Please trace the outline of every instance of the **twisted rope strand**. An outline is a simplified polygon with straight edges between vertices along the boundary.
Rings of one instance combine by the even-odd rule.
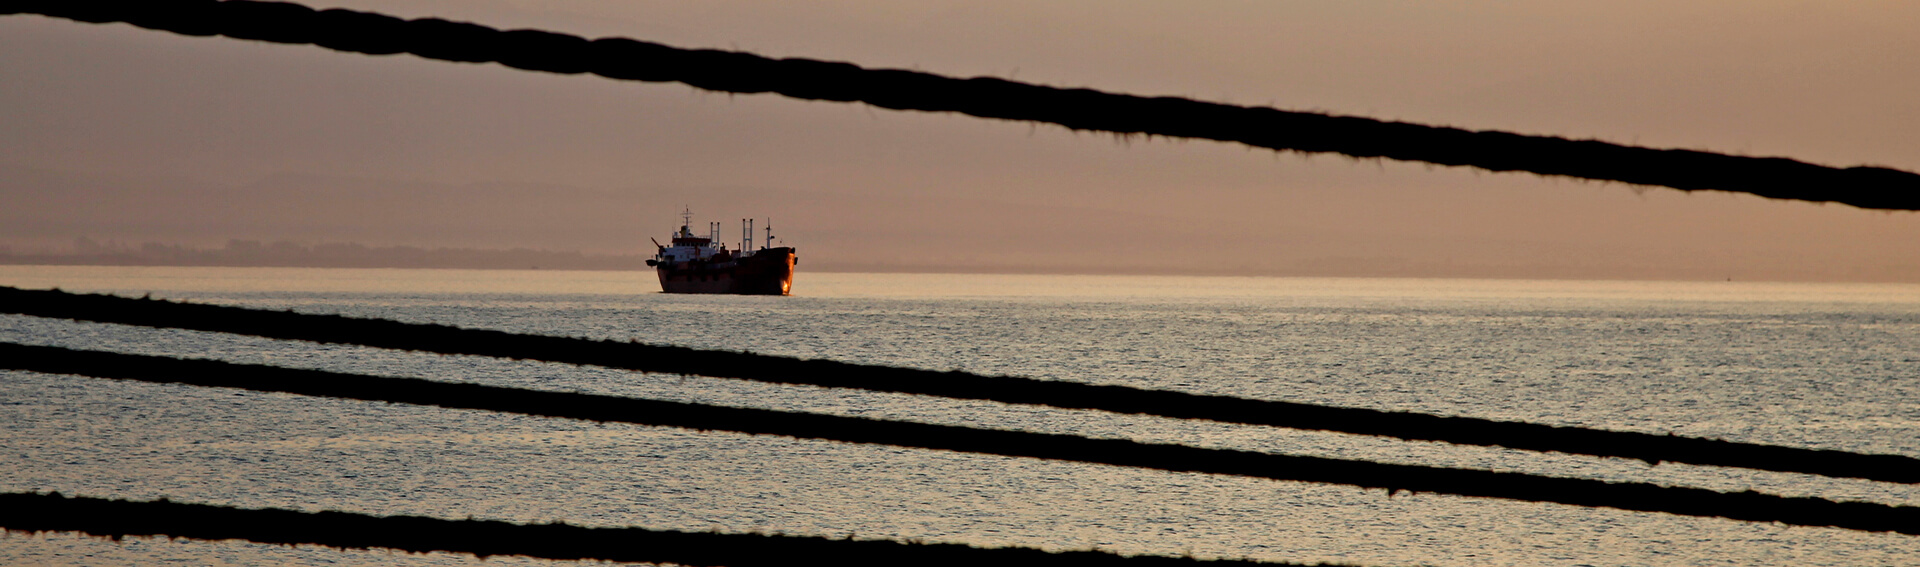
[[[848,63],[795,58],[773,59],[745,52],[678,48],[624,38],[595,39],[537,30],[505,30],[432,18],[407,20],[380,14],[339,9],[315,10],[298,4],[233,0],[0,0],[0,15],[27,13],[94,23],[119,22],[192,36],[215,35],[288,44],[311,44],[335,50],[376,55],[408,53],[425,58],[468,63],[496,62],[519,69],[567,74],[591,73],[612,79],[682,83],[705,90],[738,93],[774,93],[798,99],[864,103],[888,109],[960,113],[983,118],[1050,123],[1077,130],[1214,140],[1276,150],[1388,159],[1696,190],[1743,192],[1770,198],[1843,203],[1864,208],[1920,210],[1920,174],[1883,167],[1830,167],[1779,157],[1748,157],[1694,150],[1645,148],[1596,141],[1384,121],[1367,118],[1221,104],[1174,97],[1146,97],[1077,88],[1057,88],[986,77],[964,79],[896,69],[867,69]]]
[[[1201,420],[1597,456],[1857,478],[1900,483],[1920,483],[1920,459],[1905,456],[1796,448],[1709,439],[1249,399],[1126,387],[947,372],[625,342],[519,334],[438,325],[263,310],[0,286],[0,312],[64,319],[237,334],[271,338],[461,355],[472,355],[568,363],[647,372],[695,375],[770,383],[843,388]]]
[[[1097,550],[1053,551],[1019,547],[986,548],[966,545],[761,534],[683,532],[632,527],[596,528],[555,523],[527,524],[480,520],[448,520],[417,516],[381,516],[337,511],[307,512],[283,509],[252,509],[162,501],[136,501],[28,493],[0,493],[0,529],[28,532],[75,532],[103,537],[163,536],[215,541],[236,540],[285,545],[313,544],[342,549],[378,548],[416,552],[468,553],[482,558],[507,555],[563,560],[596,560],[738,567],[785,567],[808,560],[826,564],[858,566],[896,566],[977,567],[982,565],[1113,566],[1291,566],[1304,564],[1239,560],[1210,560],[1150,555],[1128,556]]]
[[[1806,497],[1786,497],[1750,491],[1737,492],[1513,473],[1302,456],[908,422],[442,382],[176,358],[0,343],[0,368],[146,382],[169,383],[504,412],[551,417],[822,440],[1109,465],[1176,472],[1190,472],[1386,489],[1389,495],[1398,490],[1786,524],[1920,535],[1920,508]]]

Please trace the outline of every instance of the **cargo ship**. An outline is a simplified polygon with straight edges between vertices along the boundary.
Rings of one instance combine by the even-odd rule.
[[[655,268],[664,293],[713,294],[790,295],[797,256],[793,247],[771,247],[775,239],[768,221],[763,246],[754,249],[754,219],[742,219],[743,236],[738,249],[731,250],[719,241],[720,222],[708,223],[707,234],[701,237],[691,231],[691,209],[682,212],[683,224],[672,236],[668,246],[652,240],[658,249],[655,257],[647,260],[646,264]]]

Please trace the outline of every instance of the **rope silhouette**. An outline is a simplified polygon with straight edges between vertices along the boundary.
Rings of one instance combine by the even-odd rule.
[[[844,388],[1191,419],[1541,451],[1798,473],[1920,484],[1920,458],[1785,447],[1708,439],[1260,400],[1146,389],[914,369],[610,341],[518,334],[435,325],[84,294],[0,287],[0,312],[66,319],[239,334],[271,338],[464,355],[474,355],[590,365],[638,371],[696,375],[774,383]]]
[[[430,59],[474,63],[496,62],[519,69],[567,74],[591,73],[612,79],[682,83],[705,90],[738,93],[774,93],[798,99],[864,103],[888,109],[962,113],[976,117],[1057,124],[1071,129],[1223,141],[1276,150],[1389,159],[1696,190],[1743,192],[1770,198],[1843,203],[1864,208],[1920,210],[1920,174],[1882,167],[1835,168],[1778,157],[1746,157],[1701,151],[1636,147],[1597,141],[1466,129],[1214,103],[1174,97],[1145,97],[1083,89],[1062,89],[985,77],[963,79],[896,69],[865,69],[849,63],[793,58],[776,60],[745,52],[682,49],[624,38],[588,39],[538,30],[504,30],[431,18],[406,20],[380,14],[336,9],[317,11],[299,4],[232,0],[0,0],[0,14],[30,13],[93,23],[119,22],[192,36],[216,35],[289,44],[311,44],[335,50],[376,55],[407,53]]]
[[[755,93],[1056,124],[1072,129],[1215,140],[1283,151],[1326,153],[1700,190],[1717,190],[1870,208],[1920,210],[1920,174],[1880,167],[1836,168],[1781,158],[1761,158],[1455,128],[1033,85],[989,78],[964,79],[803,59],[771,59],[747,53],[680,49],[622,38],[593,39],[533,30],[502,31],[471,24],[240,0],[0,0],[0,14],[32,13],[96,23],[120,22],[187,35],[220,35],[378,55],[409,53],[427,58],[641,81],[672,81],[719,92]],[[190,384],[584,419],[1379,488],[1850,529],[1920,534],[1920,508],[1763,494],[1295,456],[471,385],[0,343],[0,367],[141,381]],[[476,354],[785,383],[844,387],[1475,444],[1920,483],[1920,460],[1894,455],[1869,455],[1571,428],[928,371],[335,317],[319,332],[295,328],[318,316],[237,310],[218,322],[128,323],[456,354]],[[108,536],[145,535],[496,555],[717,565],[788,565],[796,557],[824,557],[843,564],[1188,564],[1202,561],[1160,556],[1125,557],[1108,553],[739,534],[716,534],[282,510],[0,493],[0,529],[70,531]],[[105,316],[41,315],[109,322]],[[348,338],[358,328],[373,339]],[[434,337],[404,337],[422,329]]]
[[[417,516],[381,516],[335,511],[309,512],[281,509],[250,509],[166,501],[136,501],[28,493],[0,493],[0,529],[28,532],[76,532],[104,537],[164,536],[206,540],[239,540],[282,545],[311,544],[343,549],[381,548],[414,552],[456,552],[482,557],[512,555],[549,559],[665,563],[700,566],[787,567],[806,559],[833,565],[971,567],[984,565],[1111,566],[1284,566],[1304,564],[1237,560],[1209,560],[1151,555],[1127,556],[1099,550],[1052,551],[1018,547],[987,548],[962,545],[759,534],[681,532],[630,527],[600,528],[574,526],[563,523],[527,524],[480,520],[449,520]]]
[[[0,368],[146,382],[169,383],[504,412],[540,416],[800,438],[1109,465],[1176,472],[1191,472],[1387,489],[1389,496],[1399,490],[1695,516],[1920,535],[1920,507],[1773,495],[1750,491],[1736,492],[1524,474],[1278,454],[943,425],[466,384],[176,358],[0,343]]]

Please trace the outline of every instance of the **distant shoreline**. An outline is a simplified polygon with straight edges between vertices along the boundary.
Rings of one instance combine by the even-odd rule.
[[[0,249],[0,265],[234,267],[388,268],[615,270],[645,270],[645,257],[637,254],[594,254],[528,249],[427,248],[410,246],[368,246],[355,243],[326,243],[309,246],[288,242],[265,244],[255,241],[234,240],[224,248],[206,249],[180,245],[146,243],[137,248],[93,245],[72,252],[60,253],[53,252],[21,253]]]
[[[422,260],[399,259],[387,261],[299,262],[204,260],[176,260],[118,257],[90,257],[23,255],[0,255],[0,265],[27,266],[175,267],[222,267],[375,269],[379,268],[420,269],[545,270],[628,271],[650,270],[639,257],[614,257],[610,259],[588,257],[572,261],[516,262],[482,258],[476,260],[435,258]]]
[[[1284,265],[1246,266],[1222,265],[1212,270],[1166,265],[1021,264],[983,265],[932,258],[839,261],[810,256],[802,252],[801,272],[846,273],[1271,277],[1643,281],[1695,281],[1920,283],[1920,266],[1884,266],[1840,272],[1754,268],[1730,273],[1710,266],[1681,270],[1642,266],[1562,264],[1558,265],[1506,265],[1411,261],[1403,258],[1327,258]],[[529,249],[431,248],[415,246],[370,246],[357,243],[322,243],[310,245],[287,241],[230,240],[223,248],[200,248],[188,245],[149,242],[134,246],[113,241],[103,243],[80,237],[72,248],[21,250],[0,246],[0,265],[176,267],[539,270],[652,272],[645,262],[650,255]]]
[[[291,259],[285,258],[224,258],[216,255],[196,256],[153,257],[130,254],[77,255],[69,254],[0,254],[0,266],[47,266],[362,269],[527,270],[556,271],[651,272],[643,256],[523,250],[445,249],[418,254],[400,254],[384,257]],[[843,264],[822,262],[803,271],[819,273],[1034,275],[1071,276],[1182,276],[1205,277],[1493,280],[1692,282],[1920,284],[1920,277],[1898,277],[1906,274],[1877,274],[1864,277],[1834,277],[1830,274],[1794,274],[1789,276],[1703,277],[1669,274],[1633,273],[1600,273],[1590,270],[1566,270],[1562,273],[1543,273],[1539,268],[1491,267],[1445,270],[1365,271],[1311,270],[1283,273],[1200,272],[1188,270],[1145,270],[1131,267],[1059,269],[1028,266],[962,266]]]

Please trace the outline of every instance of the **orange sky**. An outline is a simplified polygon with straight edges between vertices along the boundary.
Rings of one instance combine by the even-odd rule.
[[[1920,215],[1580,182],[1324,156],[1309,159],[1209,142],[1123,141],[1050,127],[634,83],[219,39],[18,16],[0,19],[0,241],[23,246],[89,237],[215,244],[237,238],[642,252],[668,230],[682,204],[713,221],[771,215],[814,269],[1116,271],[1272,274],[1920,281]],[[1904,2],[944,2],[364,1],[321,4],[600,36],[621,35],[686,47],[713,47],[1035,82],[1491,129],[1920,171],[1920,4]]]

